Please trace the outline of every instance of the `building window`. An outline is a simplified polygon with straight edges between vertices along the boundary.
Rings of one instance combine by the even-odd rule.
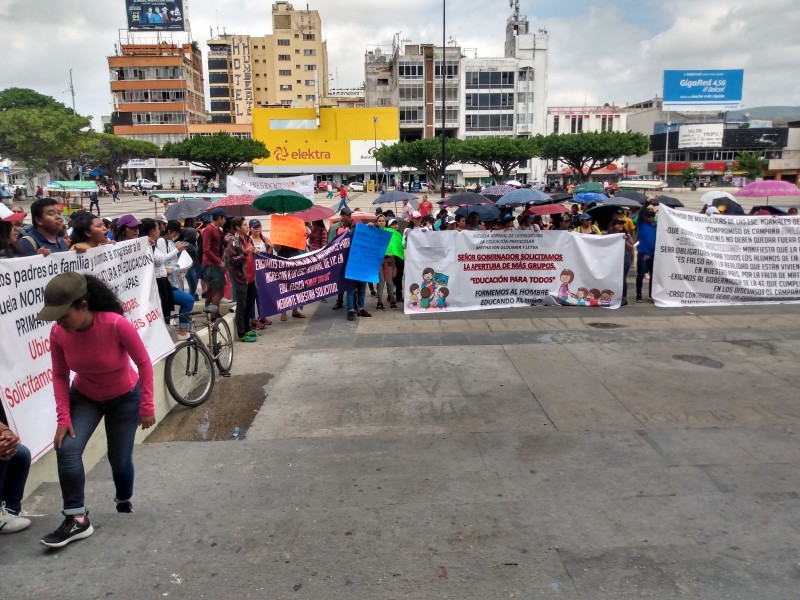
[[[423,79],[424,67],[422,62],[400,61],[398,67],[398,78],[403,79]]]
[[[179,124],[184,124],[186,115],[185,113],[179,112],[144,112],[140,113],[133,113],[133,125],[144,125]]]
[[[445,112],[446,120],[446,124],[458,124],[458,108],[446,108]],[[441,107],[436,107],[434,119],[436,123],[441,124]]]
[[[407,107],[399,109],[399,119],[401,124],[415,124],[423,122],[423,107]]]
[[[315,41],[316,39],[316,35],[314,34],[303,34],[303,35],[302,39],[305,41]]]
[[[231,108],[230,101],[211,101],[210,107],[212,112],[230,112]]]
[[[291,59],[291,55],[281,54],[279,54],[278,57],[278,61],[290,61]]]
[[[209,71],[214,70],[227,70],[228,66],[228,60],[224,58],[209,58],[207,62]]]
[[[601,131],[605,132],[606,131],[613,131],[613,125],[614,117],[611,115],[603,115],[601,118]]]
[[[305,80],[305,85],[308,86],[314,86],[315,84],[315,80]]]
[[[390,100],[387,98],[379,98],[378,100],[378,104],[376,105],[384,107],[386,106],[390,106]]]
[[[465,77],[466,89],[485,88],[505,88],[514,87],[514,72],[505,71],[489,72],[467,72]]]
[[[278,39],[277,41],[277,45],[280,46],[290,46],[290,40],[288,39]]]
[[[400,102],[419,102],[424,100],[424,88],[422,83],[416,84],[410,84],[404,83],[399,86],[399,98]]]
[[[292,89],[292,85],[290,84],[286,85],[286,84],[279,86],[280,91],[291,91]]]
[[[304,56],[316,56],[316,49],[304,49],[303,52]]]
[[[459,69],[459,65],[457,61],[445,61],[445,74],[447,79],[453,79],[458,77]],[[436,79],[441,79],[442,61],[436,61],[434,69],[434,75]]]
[[[223,73],[209,72],[209,84],[226,84],[229,82],[228,73]]]
[[[209,87],[209,94],[211,98],[219,98],[223,97],[226,98],[230,96],[230,91],[228,87]]]
[[[583,122],[584,116],[582,115],[572,116],[570,130],[571,133],[583,133]]]
[[[466,108],[473,110],[499,110],[512,109],[514,104],[514,93],[468,93],[466,96]]]
[[[468,131],[509,131],[513,130],[514,124],[514,114],[487,115],[483,114],[467,114],[465,117],[465,129]]]
[[[307,71],[316,71],[317,69],[317,65],[315,64],[307,64],[304,66],[304,70]]]
[[[558,135],[559,131],[559,124],[560,120],[559,116],[554,116],[553,127],[553,133]]]
[[[292,72],[291,70],[279,70],[279,76],[291,76]]]
[[[291,100],[281,100],[280,103],[281,106],[290,107],[291,107],[293,101]]]
[[[312,94],[305,96],[305,100],[308,101],[314,102],[316,99],[316,95]]]
[[[445,85],[445,101],[451,102],[458,101],[459,97],[459,90],[457,86],[453,85]],[[441,85],[437,85],[435,88],[435,100],[441,102]]]

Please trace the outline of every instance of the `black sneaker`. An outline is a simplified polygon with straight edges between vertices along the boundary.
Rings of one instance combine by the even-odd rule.
[[[353,311],[348,311],[347,318],[348,321],[354,321],[355,319],[356,313]]]
[[[641,296],[637,296],[635,302],[638,303],[642,303],[642,301],[643,301]]]
[[[332,308],[332,310],[338,310],[343,308],[343,304],[340,303],[336,303]]]
[[[372,317],[372,314],[365,310],[366,309],[361,309],[359,312],[359,316],[364,317]]]
[[[131,501],[126,501],[116,504],[116,509],[118,513],[134,513]]]
[[[87,511],[84,523],[80,523],[75,520],[73,516],[67,516],[61,525],[52,533],[43,538],[40,543],[51,548],[60,548],[74,541],[86,538],[92,535],[93,528],[89,521]]]

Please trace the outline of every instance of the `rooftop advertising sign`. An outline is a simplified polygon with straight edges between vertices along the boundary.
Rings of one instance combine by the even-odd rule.
[[[682,149],[685,148],[721,148],[723,143],[724,126],[721,122],[714,124],[701,124],[681,125],[679,128],[679,140],[678,147]]]
[[[742,98],[743,80],[743,70],[731,70],[688,71],[664,70],[663,91],[663,102],[665,110],[691,110],[700,111],[733,110],[740,108]]]
[[[183,0],[152,0],[145,2],[137,0],[126,0],[126,9],[128,26],[128,30],[185,30],[185,16]]]

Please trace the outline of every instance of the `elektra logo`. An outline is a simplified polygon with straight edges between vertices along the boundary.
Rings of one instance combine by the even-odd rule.
[[[290,152],[286,147],[278,146],[275,150],[274,156],[277,161],[285,161],[290,158],[293,160],[330,160],[331,156],[330,152],[317,150],[310,148],[294,150]]]
[[[285,147],[279,146],[275,148],[275,159],[278,161],[286,161],[289,155],[288,151]]]

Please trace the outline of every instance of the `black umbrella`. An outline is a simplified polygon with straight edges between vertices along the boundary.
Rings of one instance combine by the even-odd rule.
[[[572,199],[573,195],[568,193],[552,193],[554,194],[549,194],[553,201],[554,202],[561,202],[566,201]]]
[[[615,195],[603,203],[606,206],[622,207],[635,208],[640,208],[642,204],[646,199],[641,202],[631,198],[627,197],[620,197],[619,195]]]
[[[729,215],[746,215],[741,205],[737,202],[727,197],[719,197],[712,200],[712,206],[717,207],[722,214]]]
[[[478,205],[472,205],[460,206],[456,211],[456,217],[463,216],[468,219],[470,213],[477,212],[482,221],[493,221],[498,219],[500,215],[500,210],[495,206],[491,204],[482,204]]]
[[[619,205],[615,206],[606,204],[602,205],[598,204],[585,212],[591,216],[600,229],[604,231],[607,229],[610,222],[618,213],[621,208]]]
[[[416,196],[410,193],[398,190],[394,190],[379,196],[373,201],[373,204],[396,203],[407,199],[409,202],[415,209],[418,208],[418,201]]]
[[[472,192],[463,192],[449,197],[439,202],[440,205],[445,206],[477,205],[482,204],[491,204],[491,200],[479,194]]]
[[[777,215],[784,216],[788,214],[786,210],[773,205],[759,205],[757,206],[753,206],[750,211],[749,215],[755,215],[762,211],[766,211],[773,215]]]
[[[165,213],[165,217],[170,220],[183,220],[187,218],[194,218],[198,216],[203,212],[211,208],[210,200],[198,198],[192,198],[171,204],[167,209]]]
[[[658,195],[650,203],[663,205],[671,208],[675,208],[684,207],[682,202],[676,198],[662,195]]]
[[[616,192],[613,197],[616,198],[620,198],[622,197],[635,200],[640,205],[647,200],[647,195],[641,192],[633,190],[621,190],[623,191]]]

